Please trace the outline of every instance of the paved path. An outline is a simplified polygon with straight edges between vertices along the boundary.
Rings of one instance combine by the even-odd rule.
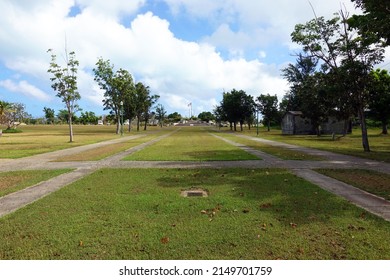
[[[0,217],[12,212],[49,194],[101,168],[107,167],[112,168],[230,168],[234,167],[253,168],[284,168],[289,169],[295,174],[335,194],[343,197],[358,206],[385,219],[390,221],[390,202],[344,183],[313,171],[316,168],[355,168],[375,170],[390,174],[390,164],[327,152],[248,136],[239,136],[254,140],[264,142],[270,145],[302,151],[309,154],[319,155],[325,157],[326,161],[305,161],[283,160],[255,149],[224,138],[215,134],[212,135],[251,154],[258,156],[260,160],[236,161],[207,161],[203,162],[163,161],[120,161],[126,156],[170,136],[174,131],[99,161],[81,162],[52,162],[58,158],[107,145],[131,140],[144,135],[131,136],[89,145],[58,151],[33,156],[15,160],[8,160],[0,161],[0,168],[5,171],[73,168],[75,170],[22,190],[0,198]]]

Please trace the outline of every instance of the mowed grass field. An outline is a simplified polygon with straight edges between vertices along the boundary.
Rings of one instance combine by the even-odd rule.
[[[121,136],[115,134],[115,126],[81,125],[74,125],[74,142],[69,143],[69,131],[67,125],[29,125],[27,126],[18,127],[24,132],[20,133],[3,134],[0,138],[0,158],[19,158],[68,148],[100,142],[118,138]],[[148,133],[153,133],[160,130],[155,127],[149,127],[147,132],[142,130],[137,133],[134,129],[129,133],[127,132],[127,128],[125,128],[125,135],[134,135]]]
[[[241,134],[268,139],[287,143],[302,146],[334,152],[349,155],[386,162],[390,162],[390,135],[382,135],[380,128],[371,128],[368,130],[371,152],[368,153],[363,151],[361,137],[361,132],[360,128],[354,128],[351,134],[348,135],[337,140],[333,140],[331,135],[324,135],[320,136],[312,135],[282,135],[280,129],[273,129],[269,132],[263,127],[261,127],[258,137],[256,134],[256,128],[252,128],[251,130],[245,129],[243,132],[237,131],[236,134]],[[219,131],[225,132],[230,131],[230,128],[221,128]]]
[[[164,139],[144,149],[125,158],[125,160],[148,161],[195,161],[234,160],[259,160],[259,158],[225,142],[215,137],[203,128],[197,127],[182,127],[175,132],[173,136]]]
[[[273,169],[245,170],[241,169],[102,169],[14,213],[0,219],[0,259],[292,259],[390,259],[390,224],[294,175],[285,170]],[[209,191],[209,197],[180,197],[180,191],[195,187]]]
[[[0,259],[175,259],[390,259],[390,223],[369,213],[334,195],[282,169],[102,169],[44,198],[0,219]],[[172,128],[162,130],[155,128],[147,135],[126,144],[132,146],[166,133],[175,132],[168,137],[130,156],[126,160],[176,160],[180,161],[245,160],[257,158],[213,136],[205,128],[187,127],[182,129]],[[53,171],[15,171],[1,174],[6,192],[0,193],[0,196],[34,184],[34,172],[40,175],[42,181],[68,170]],[[111,145],[105,150],[94,150],[74,155],[66,160],[98,160],[101,156],[121,151],[126,147]],[[372,172],[351,171],[340,175],[340,180],[360,174],[363,182],[370,182],[379,175]],[[209,197],[180,197],[181,190],[202,189],[208,192]],[[385,196],[390,194],[382,183],[371,187]],[[82,127],[87,138],[98,138],[98,132]],[[119,137],[113,133],[103,128],[102,137]],[[337,170],[321,170],[330,176],[336,176]],[[378,182],[388,182],[389,178],[381,176]],[[229,140],[238,137],[228,135]],[[52,134],[61,133],[54,129]],[[36,140],[33,132],[30,137]]]

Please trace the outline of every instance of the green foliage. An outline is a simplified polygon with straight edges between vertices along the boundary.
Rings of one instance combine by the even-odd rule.
[[[279,119],[278,118],[278,99],[276,95],[272,96],[269,94],[266,95],[262,94],[261,95],[257,97],[257,105],[258,109],[263,116],[263,122],[267,123],[268,131],[270,130],[270,125],[271,121]]]
[[[61,98],[62,101],[65,105],[68,112],[68,116],[69,132],[70,142],[73,142],[72,115],[80,109],[77,102],[81,97],[78,91],[77,84],[77,68],[79,64],[75,57],[75,52],[71,52],[68,54],[66,49],[65,60],[67,66],[61,67],[56,61],[56,55],[50,49],[47,51],[51,53],[51,62],[48,71],[50,73],[53,75],[50,79],[52,82],[52,87],[57,93],[57,97]]]
[[[168,119],[172,122],[179,122],[182,118],[181,114],[177,113],[179,112],[176,112],[172,113],[168,115]]]
[[[85,111],[87,112],[82,112],[81,115],[78,120],[79,122],[80,123],[85,125],[86,124],[97,124],[99,118],[96,116],[94,112],[90,111]]]
[[[226,121],[230,122],[231,126],[233,125],[235,132],[237,123],[239,123],[242,132],[244,122],[248,122],[249,128],[253,121],[253,116],[255,112],[255,103],[251,95],[247,95],[245,91],[233,89],[231,92],[223,92],[223,99],[218,107],[214,111],[217,120],[222,121]]]
[[[126,113],[130,120],[133,113],[133,97],[135,90],[133,79],[130,73],[122,68],[115,72],[114,71],[114,65],[110,63],[110,60],[103,60],[103,58],[99,58],[93,71],[95,75],[94,79],[102,90],[104,90],[104,95],[105,99],[103,100],[104,110],[110,110],[110,114],[115,116],[117,126],[116,129],[116,134],[120,134],[120,128],[121,122],[120,120],[122,107],[121,104],[123,104]]]
[[[161,127],[163,126],[166,116],[166,112],[167,113],[163,105],[162,104],[158,104],[160,105],[157,105],[156,110],[156,119],[158,120]]]
[[[202,121],[208,122],[212,120],[215,120],[215,116],[210,112],[201,112],[198,116],[198,118]]]
[[[364,36],[355,36],[353,27],[348,25],[348,19],[346,13],[341,11],[338,15],[328,21],[321,17],[316,18],[304,24],[297,24],[294,31],[291,35],[292,41],[299,44],[303,47],[303,51],[309,56],[317,59],[323,63],[320,66],[320,73],[325,74],[329,85],[336,85],[337,93],[340,96],[334,100],[338,102],[334,107],[345,111],[341,113],[344,117],[349,114],[352,110],[358,113],[361,125],[362,135],[362,143],[364,151],[370,151],[364,110],[367,105],[367,88],[369,80],[369,73],[375,64],[383,60],[384,51],[383,46]],[[311,110],[319,110],[316,106]],[[327,101],[333,98],[326,98]],[[328,90],[329,93],[333,92]]]
[[[390,4],[388,0],[352,0],[352,2],[355,2],[357,7],[361,8],[363,11],[363,15],[353,15],[349,21],[349,23],[351,26],[359,28],[360,32],[363,36],[371,38],[377,41],[381,41],[381,39],[384,39],[384,44],[390,45],[390,31],[389,27],[390,17]]]
[[[45,107],[44,107],[43,111],[45,115],[46,122],[50,124],[53,124],[54,123],[55,113],[54,109],[49,108]]]
[[[382,122],[382,134],[388,134],[387,127],[390,120],[390,76],[387,70],[378,69],[370,73],[371,82],[368,88],[370,97],[369,106],[370,111],[369,115],[375,119]]]

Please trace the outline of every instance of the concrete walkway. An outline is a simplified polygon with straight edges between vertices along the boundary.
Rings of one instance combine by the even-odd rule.
[[[241,136],[256,141],[264,142],[270,145],[301,151],[310,154],[320,155],[328,159],[324,161],[305,161],[283,160],[255,149],[224,138],[215,134],[212,135],[249,153],[257,156],[260,160],[236,161],[215,161],[195,162],[181,161],[177,162],[171,161],[120,161],[124,157],[166,138],[177,131],[169,133],[99,161],[77,162],[53,162],[56,158],[78,153],[99,147],[127,141],[141,137],[142,135],[123,137],[118,139],[33,156],[20,159],[0,161],[0,167],[3,171],[55,169],[71,168],[75,170],[17,192],[4,196],[0,198],[0,217],[8,214],[90,174],[100,168],[222,168],[231,168],[235,167],[248,168],[281,168],[290,169],[294,174],[307,180],[330,192],[345,198],[350,202],[390,221],[390,202],[386,200],[329,177],[317,173],[312,169],[321,168],[354,168],[374,170],[390,174],[390,164],[327,152],[263,139],[255,137]]]

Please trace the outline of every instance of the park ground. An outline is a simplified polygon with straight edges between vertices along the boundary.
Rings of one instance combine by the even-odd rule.
[[[3,135],[0,139],[0,164],[3,170],[0,174],[0,204],[5,205],[7,201],[29,197],[41,192],[36,198],[0,215],[0,259],[390,259],[389,223],[390,177],[390,138],[374,128],[370,133],[371,154],[362,152],[358,129],[351,134],[334,142],[330,136],[282,136],[278,130],[265,131],[261,129],[258,136],[256,129],[233,133],[224,128],[203,127],[163,128],[151,127],[148,131],[128,132],[122,137],[114,134],[111,126],[75,126],[75,143],[68,143],[67,126],[25,126],[22,133]],[[204,190],[209,197],[183,197],[179,194],[184,190]],[[354,203],[357,198],[367,197],[382,204],[371,212],[370,205]]]

